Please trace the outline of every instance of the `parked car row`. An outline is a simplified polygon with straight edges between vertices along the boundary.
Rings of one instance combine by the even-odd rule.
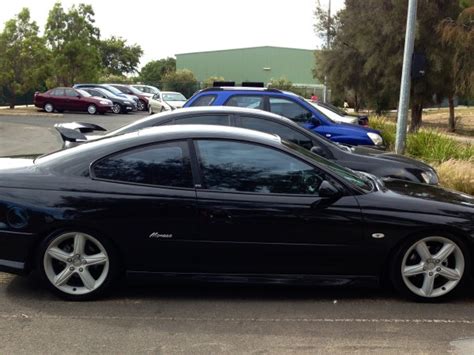
[[[47,112],[80,111],[92,114],[98,113],[103,114],[110,111],[116,114],[137,111],[149,111],[150,113],[173,110],[176,108],[181,108],[187,99],[181,94],[176,92],[162,92],[156,87],[144,85],[102,84],[88,83],[90,84],[75,84],[72,88],[66,87],[60,87],[49,90],[44,93],[35,92],[34,97],[34,105],[45,110]]]
[[[421,300],[439,300],[458,290],[472,276],[471,259],[474,242],[474,197],[437,187],[436,174],[432,168],[414,160],[369,149],[347,149],[281,116],[254,109],[230,107],[197,107],[156,114],[99,137],[81,134],[95,127],[60,127],[61,135],[76,133],[75,146],[37,158],[0,158],[0,271],[25,274],[35,269],[52,291],[67,299],[83,300],[101,296],[125,271],[127,276],[256,283],[347,285],[376,285],[388,279],[400,293]],[[373,174],[389,178],[383,180]]]

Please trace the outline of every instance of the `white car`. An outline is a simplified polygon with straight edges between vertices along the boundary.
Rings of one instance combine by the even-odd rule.
[[[305,100],[323,114],[333,121],[340,123],[345,123],[358,125],[360,124],[365,125],[363,120],[361,121],[361,117],[353,116],[349,115],[344,111],[333,105],[325,103],[321,103],[310,100]]]

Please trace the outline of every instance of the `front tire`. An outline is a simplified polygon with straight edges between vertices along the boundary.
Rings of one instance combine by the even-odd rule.
[[[118,268],[115,250],[108,240],[80,231],[72,231],[53,235],[47,238],[40,247],[38,262],[41,278],[52,291],[62,298],[70,300],[88,300],[96,298],[109,289],[115,278]]]
[[[400,248],[392,260],[391,269],[391,278],[394,286],[401,294],[418,301],[428,302],[439,301],[452,296],[461,288],[467,279],[470,268],[470,259],[468,250],[462,240],[454,236],[448,235],[431,235],[411,239]]]
[[[92,104],[87,107],[87,112],[92,115],[95,115],[97,112],[97,107],[93,104]]]
[[[146,105],[144,101],[143,100],[139,100],[137,104],[137,107],[138,111],[145,111],[146,109]]]
[[[116,114],[118,114],[122,112],[122,108],[120,104],[116,103],[114,104],[113,104],[112,108],[112,112]]]

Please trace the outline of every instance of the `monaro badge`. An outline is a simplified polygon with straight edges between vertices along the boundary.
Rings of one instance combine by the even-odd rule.
[[[157,238],[155,239],[159,238],[168,239],[173,237],[173,235],[171,234],[163,234],[156,232],[154,232],[149,235],[149,238]]]

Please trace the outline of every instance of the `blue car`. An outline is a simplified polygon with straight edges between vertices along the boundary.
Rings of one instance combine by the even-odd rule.
[[[370,146],[374,148],[385,149],[385,145],[382,137],[379,131],[366,127],[351,124],[339,123],[335,122],[325,115],[314,106],[307,102],[301,97],[291,92],[274,89],[246,87],[214,87],[201,90],[192,96],[183,107],[208,106],[230,106],[252,108],[259,109],[275,113],[288,118],[296,122],[304,127],[336,142],[351,145],[363,145]]]

